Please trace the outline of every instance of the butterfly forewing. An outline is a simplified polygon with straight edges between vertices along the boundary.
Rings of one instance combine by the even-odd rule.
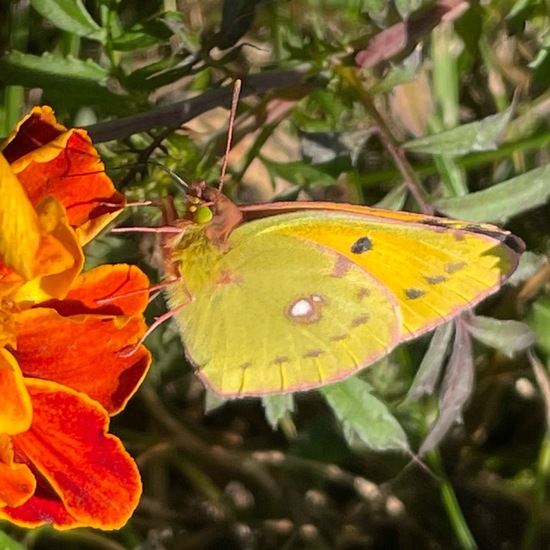
[[[412,219],[405,222],[399,220],[400,213],[394,213],[395,219],[379,218],[371,214],[373,209],[366,209],[369,214],[335,212],[297,212],[255,221],[254,224],[265,224],[264,230],[285,234],[319,244],[340,254],[366,270],[396,298],[401,314],[400,341],[414,338],[471,307],[498,289],[506,277],[516,268],[518,253],[506,243],[522,245],[518,240],[509,240],[508,233],[488,225],[472,225],[462,222],[411,215]]]

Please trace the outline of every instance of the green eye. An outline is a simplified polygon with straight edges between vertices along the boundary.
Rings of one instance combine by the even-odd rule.
[[[212,219],[213,215],[212,211],[209,207],[205,206],[199,206],[194,213],[194,219],[197,224],[202,225],[208,223]]]

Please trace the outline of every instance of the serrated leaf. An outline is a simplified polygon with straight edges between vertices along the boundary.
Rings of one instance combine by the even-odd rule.
[[[357,377],[352,377],[341,382],[323,387],[319,390],[331,407],[341,424],[347,440],[351,446],[359,442],[375,450],[399,449],[405,451],[410,450],[406,435],[401,426],[385,404],[371,393],[371,386]]]
[[[419,456],[423,456],[437,446],[447,433],[451,426],[462,418],[462,411],[472,391],[474,382],[474,364],[470,337],[463,321],[459,319],[456,323],[456,330],[453,350],[441,386],[441,391],[439,403],[439,417],[430,429],[418,452]]]
[[[475,222],[488,221],[503,223],[512,217],[546,203],[550,195],[550,164],[535,169],[484,190],[461,197],[437,200],[434,204],[437,210],[450,216]]]
[[[513,320],[500,320],[489,317],[481,316],[472,316],[470,321],[468,321],[468,330],[477,340],[488,346],[498,350],[509,358],[513,357],[516,353],[524,351],[533,345],[536,341],[536,337],[533,331],[524,323]]]
[[[292,392],[287,394],[276,394],[262,397],[262,401],[266,418],[273,430],[277,429],[280,421],[285,417],[294,411],[294,400]]]
[[[402,145],[408,150],[433,154],[439,154],[459,156],[469,153],[496,149],[503,132],[510,120],[513,112],[513,106],[500,113],[489,116],[482,120],[463,125],[453,129],[426,137],[410,141]]]
[[[79,36],[105,43],[106,33],[93,19],[84,6],[81,0],[31,0],[31,4],[35,10],[39,12],[42,16],[52,22],[58,28],[75,34]]]
[[[428,349],[425,354],[406,398],[407,402],[415,401],[424,395],[432,395],[439,380],[444,366],[444,362],[449,348],[450,341],[454,331],[454,322],[449,322],[442,325],[435,330]]]

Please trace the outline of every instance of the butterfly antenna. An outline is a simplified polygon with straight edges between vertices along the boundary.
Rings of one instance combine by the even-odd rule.
[[[147,160],[142,163],[136,163],[139,164],[150,164],[155,166],[166,172],[173,180],[175,184],[179,187],[184,194],[184,196],[189,189],[191,187],[175,172],[166,166],[159,162],[151,160]]]
[[[228,157],[231,147],[233,135],[234,123],[236,116],[236,112],[242,84],[242,80],[237,79],[234,84],[233,89],[230,114],[226,145],[218,188],[218,195],[222,192],[227,169]]]
[[[120,166],[110,167],[110,170],[127,170],[130,168],[144,167],[150,165],[156,166],[162,170],[170,176],[174,182],[182,191],[185,194],[190,187],[191,186],[184,181],[178,174],[166,166],[159,162],[152,160],[146,160],[137,162],[125,164]]]

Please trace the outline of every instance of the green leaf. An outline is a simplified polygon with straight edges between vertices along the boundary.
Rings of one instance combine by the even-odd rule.
[[[159,61],[137,69],[124,78],[122,82],[126,89],[139,91],[145,93],[171,83],[186,76],[191,72],[193,68],[191,64],[187,65],[175,64],[173,59],[163,59]]]
[[[461,155],[469,153],[497,149],[500,138],[512,115],[514,109],[511,107],[501,113],[489,116],[482,120],[463,125],[453,129],[426,137],[410,141],[404,144],[405,148],[412,151],[421,152],[432,154]]]
[[[319,390],[331,407],[342,425],[345,436],[350,445],[360,443],[376,450],[399,449],[405,451],[410,450],[406,435],[401,426],[385,404],[371,393],[371,386],[357,377],[352,377],[341,382],[323,387]]]
[[[534,302],[529,315],[529,322],[537,336],[537,346],[543,350],[548,355],[550,355],[550,297],[544,296],[539,298]]]
[[[392,190],[385,195],[381,200],[377,202],[374,206],[378,208],[393,210],[402,210],[405,204],[406,199],[408,195],[408,190],[404,184],[400,184],[392,188]]]
[[[517,353],[526,350],[535,343],[536,337],[533,331],[524,323],[513,320],[500,320],[489,317],[481,316],[473,316],[468,323],[468,329],[474,338],[488,346],[498,350],[506,356],[511,358]]]
[[[31,4],[42,16],[50,21],[58,28],[75,34],[79,36],[105,43],[106,33],[93,19],[84,6],[81,0],[31,0]]]
[[[226,404],[228,399],[223,398],[218,394],[206,388],[205,391],[205,401],[204,405],[206,414]]]
[[[525,251],[520,258],[518,266],[506,283],[513,286],[517,286],[523,283],[540,271],[545,266],[548,261],[547,256],[537,254],[530,251]]]
[[[112,44],[113,49],[117,51],[130,52],[134,52],[155,46],[159,46],[158,41],[155,37],[145,34],[141,28],[137,28],[124,32],[113,41]]]
[[[461,420],[464,407],[472,392],[474,384],[474,366],[471,339],[464,322],[458,318],[456,322],[453,350],[446,369],[441,385],[439,403],[439,416],[430,429],[419,450],[417,455],[422,456],[436,447],[446,435],[453,424]]]
[[[420,65],[420,57],[415,50],[411,55],[404,60],[401,64],[391,66],[385,76],[370,87],[369,92],[374,95],[375,94],[392,92],[395,87],[406,82],[410,82],[416,78]]]
[[[25,547],[15,540],[10,537],[2,531],[0,531],[0,549],[5,550],[25,550]]]
[[[444,366],[444,362],[449,349],[449,345],[454,331],[454,322],[449,322],[442,325],[435,330],[429,345],[428,349],[425,354],[406,398],[407,402],[415,401],[424,395],[431,395],[434,391]]]
[[[109,74],[106,69],[90,60],[85,61],[69,57],[61,57],[47,53],[41,56],[36,56],[13,51],[0,59],[0,80],[7,84],[42,88],[49,99],[56,94],[63,100],[63,104],[91,104],[110,103],[122,107],[129,108],[128,98],[113,94],[108,87]]]
[[[281,163],[271,161],[262,157],[262,161],[268,170],[272,178],[279,177],[300,186],[306,188],[312,185],[330,185],[336,183],[337,178],[342,170],[340,166],[337,166],[338,162],[333,162],[326,164],[313,165],[300,161]]]
[[[47,87],[51,85],[61,85],[69,80],[80,81],[87,84],[95,82],[101,85],[106,85],[109,74],[104,68],[90,60],[84,61],[70,57],[62,57],[48,53],[38,56],[14,51],[1,58],[0,63],[2,70],[0,77],[5,83],[33,86]]]
[[[291,413],[294,412],[294,400],[292,392],[287,394],[276,394],[262,397],[262,401],[264,408],[266,417],[273,430],[277,429],[279,422]]]
[[[461,197],[436,200],[434,204],[438,210],[450,216],[476,222],[489,221],[504,223],[510,218],[521,213],[542,205],[546,203],[550,194],[550,164],[535,169],[484,190]]]

